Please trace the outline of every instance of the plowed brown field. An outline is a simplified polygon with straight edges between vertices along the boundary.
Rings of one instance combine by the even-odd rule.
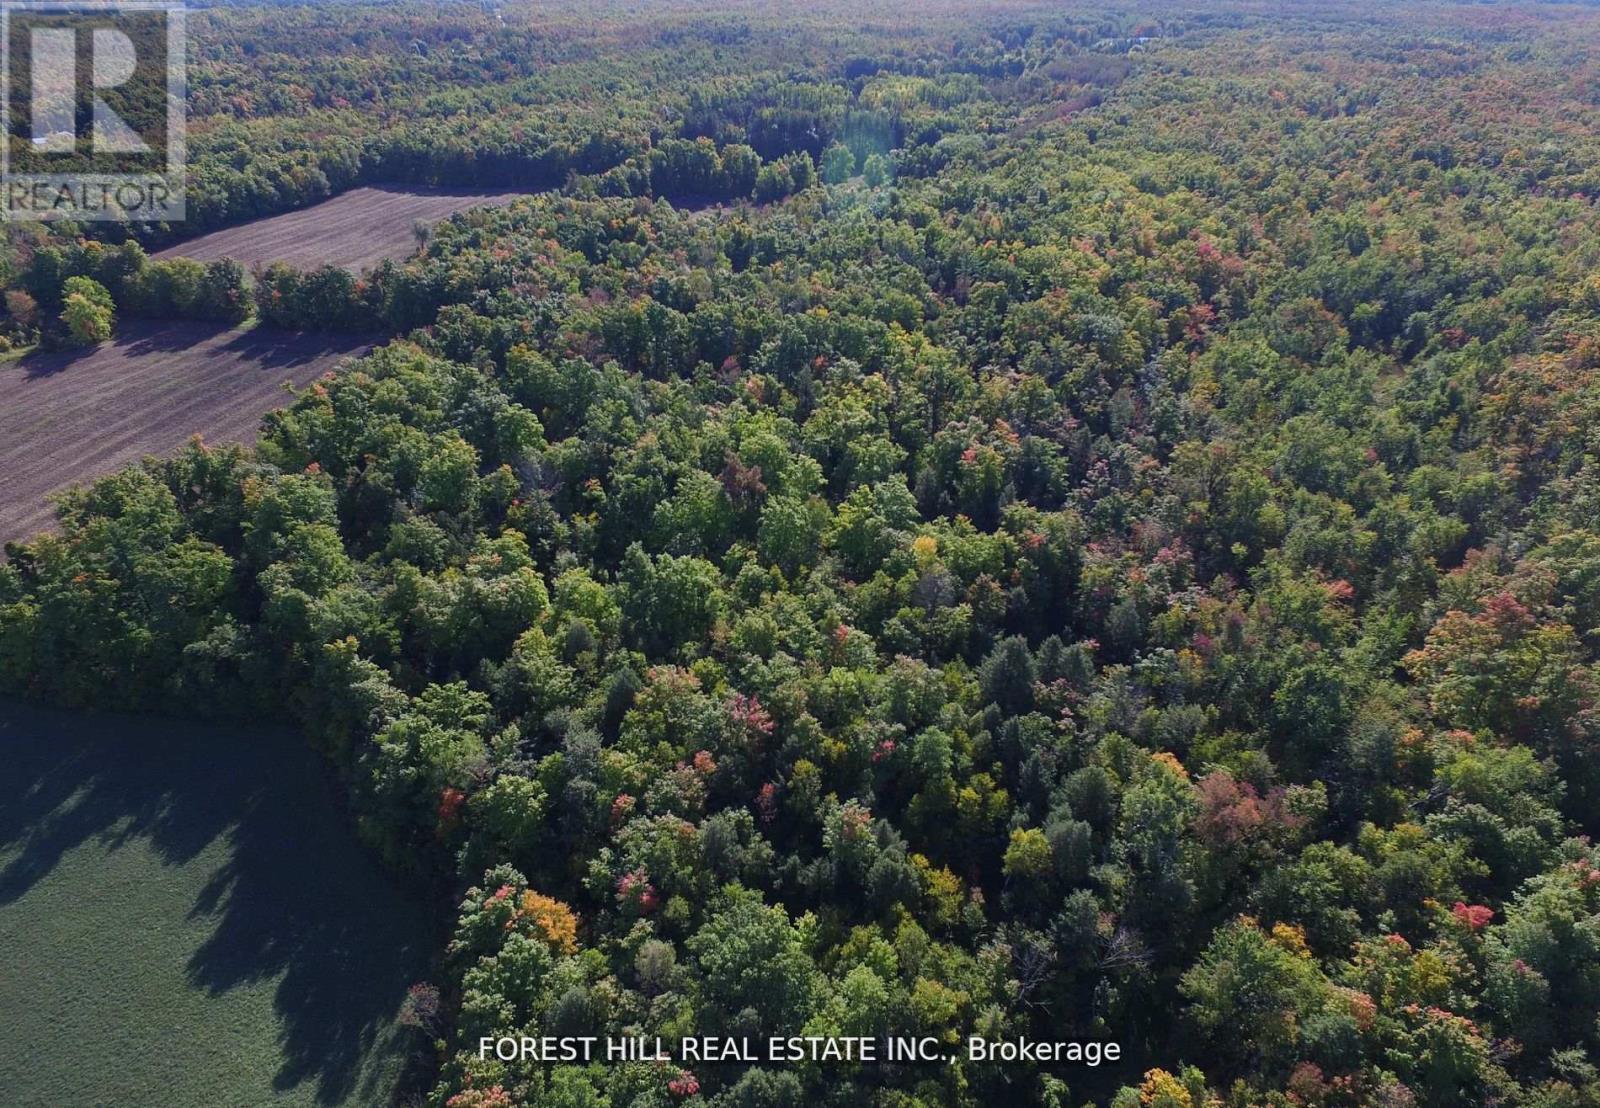
[[[0,543],[28,538],[52,523],[48,494],[106,474],[148,455],[171,452],[197,433],[212,441],[252,441],[263,414],[288,402],[283,383],[307,384],[350,355],[362,353],[372,345],[370,337],[327,334],[296,334],[269,329],[229,330],[206,324],[128,322],[114,341],[86,352],[37,353],[0,366]]]
[[[431,224],[468,207],[505,204],[524,193],[358,187],[314,206],[212,232],[157,252],[156,258],[188,257],[203,261],[230,256],[250,270],[279,260],[303,269],[332,264],[356,271],[373,266],[386,258],[403,259],[419,248],[412,226],[418,219]]]

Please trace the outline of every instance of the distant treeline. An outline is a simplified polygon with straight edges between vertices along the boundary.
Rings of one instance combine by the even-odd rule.
[[[968,133],[962,106],[1021,98],[1080,99],[1121,82],[1129,68],[1124,45],[1165,25],[1124,14],[1023,13],[998,17],[1001,33],[981,32],[956,8],[920,12],[916,32],[841,25],[838,15],[814,9],[805,21],[836,36],[839,54],[796,55],[793,31],[737,15],[676,20],[641,40],[634,16],[589,5],[548,8],[529,26],[476,6],[386,5],[378,10],[333,4],[211,8],[195,13],[191,34],[187,213],[182,226],[90,227],[93,237],[134,235],[148,247],[315,203],[362,184],[395,184],[552,190],[590,179],[601,194],[771,199],[786,194],[802,153],[817,166],[835,143],[851,150],[860,169],[868,157],[900,148],[927,154],[946,136]],[[625,48],[625,69],[599,58]],[[710,157],[696,147],[702,138],[715,145]]]

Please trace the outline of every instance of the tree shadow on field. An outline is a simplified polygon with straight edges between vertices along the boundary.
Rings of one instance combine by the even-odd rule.
[[[187,351],[229,329],[216,324],[182,321],[129,320],[118,324],[111,341],[94,347],[39,350],[27,354],[18,363],[29,380],[57,375],[89,359],[118,360],[156,353],[175,353]]]
[[[51,377],[70,369],[75,365],[91,357],[96,351],[92,349],[83,349],[35,350],[25,355],[17,361],[16,365],[22,372],[25,379],[30,381]]]
[[[232,357],[263,370],[294,369],[334,355],[361,356],[386,336],[356,332],[292,332],[261,325],[238,329],[220,324],[191,321],[163,321],[133,320],[118,324],[117,332],[108,343],[89,348],[31,351],[16,363],[28,381],[52,377],[92,360],[115,363],[156,354],[184,355],[204,345],[209,353]]]
[[[0,761],[6,768],[0,803],[0,908],[17,900],[51,872],[67,852],[88,843],[115,850],[142,839],[166,865],[210,864],[220,843],[223,863],[195,876],[201,885],[188,914],[208,935],[188,960],[190,986],[218,996],[239,987],[274,979],[281,1054],[271,1085],[280,1092],[314,1080],[319,1104],[377,1104],[385,1094],[374,1087],[386,1067],[362,1065],[374,1053],[397,1048],[390,1030],[409,984],[426,974],[428,931],[422,910],[393,888],[345,827],[315,754],[292,733],[263,728],[61,713],[0,701]]]
[[[161,353],[182,353],[215,339],[233,329],[220,324],[191,321],[138,321],[123,325],[120,333],[113,337],[112,345],[130,357]]]
[[[356,357],[365,353],[382,337],[355,332],[297,332],[280,330],[266,325],[258,326],[238,332],[223,348],[226,352],[265,368],[290,368],[311,363],[330,355],[345,354]]]

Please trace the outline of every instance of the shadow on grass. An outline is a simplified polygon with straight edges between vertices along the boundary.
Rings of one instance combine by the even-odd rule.
[[[293,734],[273,730],[155,720],[71,715],[0,702],[0,759],[6,767],[0,826],[0,908],[21,898],[78,846],[114,850],[143,839],[166,865],[182,866],[202,856],[226,859],[209,872],[198,866],[190,918],[210,934],[193,952],[186,969],[190,986],[214,996],[275,979],[274,1007],[280,1023],[280,1066],[270,1080],[280,1092],[314,1080],[319,1103],[378,1104],[385,1094],[372,1086],[385,1068],[361,1064],[371,1052],[382,1049],[408,985],[426,972],[427,938],[422,912],[387,883],[344,826],[315,757]],[[160,920],[130,921],[131,932]],[[128,960],[139,957],[135,942],[127,941]]]

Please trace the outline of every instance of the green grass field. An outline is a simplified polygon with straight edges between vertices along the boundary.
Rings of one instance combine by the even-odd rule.
[[[426,974],[428,938],[421,908],[398,894],[346,828],[316,758],[293,734],[270,729],[45,712],[0,701],[0,1101],[11,1108],[249,1108],[256,1105],[384,1105],[391,1100],[413,1035],[393,1022],[408,985]]]

